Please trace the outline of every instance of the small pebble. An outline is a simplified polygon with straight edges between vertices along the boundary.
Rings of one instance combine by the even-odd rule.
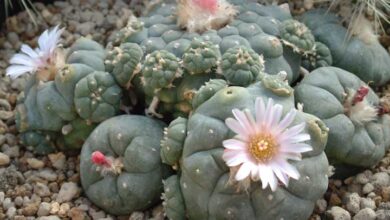
[[[143,220],[145,218],[144,213],[140,212],[133,212],[130,217],[129,220]]]
[[[36,212],[37,213],[39,206],[39,204],[37,203],[31,203],[29,204],[25,207],[23,208],[23,212],[22,210],[23,215],[28,216],[35,216]]]
[[[76,183],[72,182],[67,182],[62,185],[57,197],[56,201],[60,203],[71,201],[74,198],[79,194],[80,190]]]
[[[67,217],[67,215],[70,209],[70,205],[68,203],[64,203],[60,205],[60,210],[59,208],[58,215],[61,217]]]
[[[5,193],[2,191],[0,191],[0,205],[2,205],[4,201],[5,197]]]
[[[363,194],[368,194],[372,192],[375,188],[371,183],[366,183],[363,188],[362,190]]]
[[[373,175],[372,180],[373,181],[371,181],[374,186],[375,187],[377,188],[389,186],[390,180],[390,175],[385,172],[381,172]]]
[[[375,212],[376,216],[376,220],[389,220],[390,218],[390,210],[378,210]]]
[[[39,208],[37,214],[39,216],[46,216],[50,214],[51,207],[50,203],[44,202],[42,202],[39,206]]]
[[[52,182],[57,180],[58,176],[53,170],[49,169],[43,169],[42,171],[41,169],[37,175],[38,176]]]
[[[86,219],[86,215],[85,211],[82,210],[78,208],[75,207],[73,208],[69,211],[68,216],[72,218],[72,220],[82,220]]]
[[[40,217],[36,219],[38,220],[62,220],[57,216],[52,215],[53,216]]]
[[[50,196],[51,194],[50,190],[47,185],[38,182],[34,187],[34,193],[41,197],[43,197]]]
[[[326,215],[329,219],[334,220],[351,220],[351,216],[349,212],[342,208],[337,206],[335,206],[326,212]]]
[[[360,201],[360,209],[368,208],[372,209],[376,209],[376,205],[374,201],[372,199],[368,198],[361,198]]]
[[[384,187],[381,192],[382,198],[384,202],[390,201],[390,187]]]
[[[365,208],[361,210],[353,217],[353,220],[374,220],[376,219],[376,215],[375,211],[369,208]]]
[[[346,209],[352,213],[355,214],[360,210],[360,197],[357,193],[353,193],[346,196]]]
[[[14,202],[17,207],[21,207],[23,204],[23,198],[20,196],[19,196],[15,198],[14,201]]]
[[[368,183],[369,181],[369,179],[365,173],[359,173],[355,178],[356,183],[364,185]]]
[[[54,154],[49,154],[48,157],[51,162],[52,166],[57,169],[60,170],[64,170],[65,168],[66,163],[66,159],[65,155],[61,152]]]
[[[44,162],[35,158],[30,158],[26,160],[28,161],[27,162],[30,167],[34,169],[39,169],[43,168],[45,164],[44,163]]]
[[[5,198],[2,205],[4,210],[8,210],[10,208],[14,206],[14,204],[11,200],[11,198]]]
[[[9,156],[1,152],[0,153],[0,166],[5,166],[9,164],[10,163],[10,159]]]
[[[58,202],[54,202],[51,204],[50,213],[51,214],[57,214],[60,208],[60,204]]]
[[[97,220],[100,219],[105,218],[106,215],[105,214],[103,211],[98,211],[98,212],[92,209],[90,209],[88,213],[89,213],[90,217],[91,216],[93,220]]]
[[[7,213],[6,214],[9,219],[13,219],[16,214],[16,210],[17,211],[15,207],[10,207],[7,211]]]

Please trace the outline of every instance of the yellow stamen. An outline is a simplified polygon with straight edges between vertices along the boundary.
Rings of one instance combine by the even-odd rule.
[[[258,162],[263,163],[269,162],[276,154],[277,152],[277,144],[275,140],[271,135],[267,134],[257,134],[257,135],[251,138],[249,144],[249,151],[251,154]]]

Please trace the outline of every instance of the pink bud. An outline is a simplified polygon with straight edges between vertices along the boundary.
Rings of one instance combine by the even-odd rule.
[[[102,152],[98,151],[94,151],[92,154],[91,159],[94,164],[99,165],[107,165],[108,163],[108,162],[105,156]]]
[[[357,91],[353,100],[353,104],[355,104],[359,102],[363,101],[363,100],[367,95],[369,91],[369,88],[365,86],[361,86]]]
[[[217,11],[218,5],[218,0],[194,0],[192,1],[196,4],[201,8],[211,13],[215,13]]]
[[[357,92],[359,95],[366,96],[368,94],[369,90],[369,88],[365,86],[361,86],[358,90]]]

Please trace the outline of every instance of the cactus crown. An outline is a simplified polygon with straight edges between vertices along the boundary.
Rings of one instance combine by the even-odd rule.
[[[178,25],[182,28],[186,28],[188,32],[203,32],[210,29],[219,29],[231,22],[233,18],[237,13],[237,11],[231,4],[224,0],[179,0],[178,2],[179,4],[177,10],[177,21]]]

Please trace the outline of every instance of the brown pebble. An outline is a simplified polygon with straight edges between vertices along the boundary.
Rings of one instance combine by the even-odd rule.
[[[73,175],[68,179],[70,182],[75,182],[76,183],[80,182],[80,175],[77,173]]]
[[[348,185],[352,184],[354,179],[356,178],[354,177],[350,177],[344,180],[344,184]]]
[[[60,205],[60,210],[59,208],[58,215],[61,217],[66,217],[68,212],[69,212],[70,208],[70,205],[68,203],[64,203]]]
[[[380,196],[375,196],[373,199],[377,207],[378,207],[381,202],[382,202],[382,197]]]
[[[15,220],[24,220],[28,219],[24,216],[19,215],[17,216],[16,216],[12,219]]]
[[[385,187],[381,189],[383,190],[382,191],[381,193],[382,197],[382,201],[385,202],[386,202],[390,201],[390,187]]]
[[[29,203],[31,204],[27,204],[26,208],[25,206],[22,211],[23,215],[28,216],[33,216],[37,213],[39,206],[37,203]]]
[[[342,202],[340,198],[337,194],[333,193],[332,193],[329,200],[329,205],[332,206],[337,206],[341,205]]]
[[[48,186],[51,192],[56,193],[60,192],[59,191],[59,188],[58,183],[54,182],[51,182]]]
[[[78,208],[75,207],[71,209],[68,214],[69,215],[67,216],[72,218],[72,220],[82,220],[86,219],[86,213],[82,210]]]

